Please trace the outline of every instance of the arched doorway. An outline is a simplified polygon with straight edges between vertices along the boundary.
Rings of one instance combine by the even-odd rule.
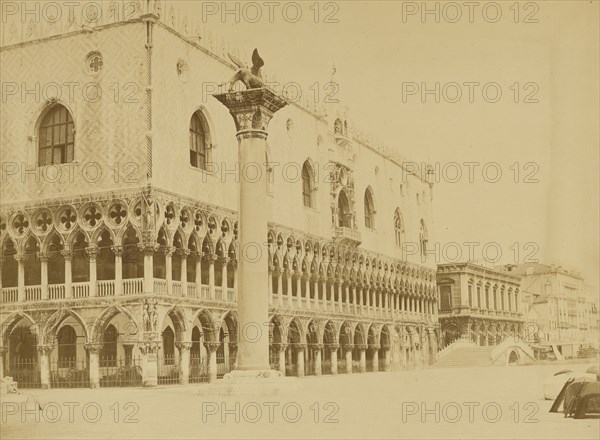
[[[336,333],[335,327],[332,321],[328,321],[324,327],[323,340],[323,344],[322,373],[325,374],[332,374],[332,346],[337,346],[338,339]],[[335,367],[337,375],[337,361]],[[336,352],[336,362],[337,360],[337,350]]]
[[[32,329],[32,322],[17,316],[15,320],[7,327],[3,336],[8,347],[7,353],[5,355],[5,362],[6,368],[3,375],[12,377],[18,384],[18,388],[37,388],[41,387],[39,362],[37,349],[36,347],[38,342],[36,335]]]
[[[352,331],[350,325],[346,322],[344,322],[341,327],[338,339],[339,346],[338,353],[338,374],[351,373],[352,371],[352,359],[351,355],[352,345],[353,340],[352,337]],[[350,355],[346,355],[346,353],[350,353]]]
[[[302,341],[301,324],[295,319],[293,319],[288,326],[287,337],[286,360],[286,376],[300,376],[298,356],[304,356],[304,348]],[[303,368],[302,375],[304,375],[304,362],[301,367]]]

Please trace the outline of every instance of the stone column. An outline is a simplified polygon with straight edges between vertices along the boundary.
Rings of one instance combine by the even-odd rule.
[[[386,345],[383,345],[381,349],[385,350],[384,367],[384,371],[389,372],[391,369],[391,353],[390,346]]]
[[[221,260],[222,269],[221,273],[222,279],[222,286],[221,284],[223,298],[226,299],[227,297],[227,290],[228,286],[227,282],[228,272],[228,264],[230,260],[228,257],[222,257]]]
[[[379,361],[378,356],[380,347],[379,345],[376,345],[372,346],[372,364],[373,372],[378,372],[379,370]]]
[[[313,297],[314,305],[314,309],[318,310],[319,309],[318,302],[318,276],[313,276],[312,281],[313,281],[314,299]]]
[[[99,357],[99,353],[102,347],[102,343],[87,343],[83,346],[87,351],[89,355],[89,378],[90,388],[94,389],[100,387],[100,372]]]
[[[303,279],[305,283],[305,289],[306,307],[307,309],[311,309],[310,290],[310,275],[308,274],[303,274]]]
[[[72,258],[73,254],[70,249],[65,249],[60,252],[64,259],[65,269],[65,298],[72,298]]]
[[[278,343],[279,353],[279,358],[278,367],[280,372],[284,375],[285,375],[286,370],[285,357],[287,345],[283,343],[279,344]]]
[[[190,350],[193,342],[178,342],[176,345],[179,351],[179,383],[184,385],[189,383],[189,377],[190,369],[189,371],[190,357]]]
[[[173,294],[172,277],[172,256],[175,252],[176,248],[172,246],[165,246],[164,250],[165,256],[165,275],[166,281],[167,295],[171,296]]]
[[[50,389],[50,371],[49,358],[50,354],[54,348],[54,345],[45,344],[47,345],[38,345],[37,348],[39,355],[40,381],[42,389]]]
[[[353,309],[353,313],[356,314],[357,312],[357,302],[356,285],[357,284],[353,283],[351,285],[351,290]]]
[[[18,263],[18,270],[17,274],[18,286],[18,302],[20,303],[24,302],[25,298],[25,255],[21,253],[18,253],[13,256]]]
[[[84,249],[87,255],[89,260],[89,296],[93,297],[97,296],[97,268],[96,263],[99,250],[97,246],[91,246]]]
[[[321,376],[322,374],[322,356],[323,344],[316,344],[313,346],[314,352],[315,374],[315,376]]]
[[[206,348],[209,357],[208,362],[208,370],[209,382],[213,382],[217,380],[217,364],[216,353],[220,345],[220,342],[205,342],[204,344]]]
[[[264,293],[267,287],[268,268],[267,264],[268,252],[266,245],[268,214],[266,210],[260,208],[266,204],[266,172],[265,167],[267,128],[272,115],[287,104],[285,100],[266,88],[221,94],[214,97],[228,108],[235,122],[239,144],[238,153],[238,161],[241,172],[239,206],[239,243],[241,249],[249,249],[263,243],[266,248],[257,250],[255,259],[245,258],[240,259],[240,280],[238,296],[238,311],[239,328],[243,329],[248,325],[268,323],[268,301]],[[257,339],[250,341],[246,338],[240,338],[238,352],[238,370],[270,370],[269,359],[269,335],[264,330]]]
[[[0,379],[5,377],[4,374],[5,359],[5,355],[8,350],[7,347],[1,346],[0,347]]]
[[[158,249],[158,243],[154,242],[147,242],[138,244],[138,247],[143,251],[144,255],[144,294],[152,294],[154,291],[154,279],[153,256],[154,252]]]
[[[300,377],[304,377],[305,373],[304,358],[304,346],[300,344],[297,345],[292,348],[297,352],[297,376]]]
[[[155,387],[158,383],[158,356],[157,356],[161,343],[157,340],[153,340],[149,341],[140,342],[139,347],[143,357],[142,362],[142,383],[144,387]]]
[[[40,253],[39,257],[41,265],[41,299],[43,300],[48,299],[48,256]]]
[[[273,305],[273,285],[272,280],[274,272],[274,268],[275,269],[273,265],[269,264],[268,285],[268,298],[269,306]]]
[[[201,298],[202,296],[202,282],[201,284],[202,278],[202,254],[203,253],[199,252],[195,253],[196,277],[195,281],[196,287],[196,292],[197,298]]]
[[[360,357],[359,372],[361,373],[365,373],[366,371],[366,345],[360,345],[359,347],[360,353]]]
[[[353,347],[352,344],[350,344],[344,347],[345,351],[346,367],[346,374],[351,374],[352,372],[353,359],[352,358],[352,351]]]
[[[335,376],[338,372],[337,352],[341,345],[337,344],[332,344],[328,347],[331,351],[331,374]]]
[[[181,282],[182,296],[186,297],[188,296],[187,287],[188,280],[187,279],[187,267],[188,257],[191,253],[191,251],[187,249],[179,249],[179,253],[181,261],[181,269],[180,278]]]
[[[110,247],[115,256],[115,282],[114,286],[115,292],[115,296],[121,295],[123,286],[122,279],[122,263],[123,247],[114,245]]]
[[[209,271],[208,269],[209,277],[209,298],[211,299],[215,299],[215,280],[214,267],[214,263],[217,257],[216,255],[212,254],[211,254],[207,256],[207,257],[209,264]]]
[[[286,296],[287,298],[287,307],[291,308],[292,306],[292,270],[288,269],[285,269],[286,276],[287,292]]]
[[[283,288],[282,275],[282,271],[281,269],[277,269],[277,298],[278,306],[281,307],[283,306]]]

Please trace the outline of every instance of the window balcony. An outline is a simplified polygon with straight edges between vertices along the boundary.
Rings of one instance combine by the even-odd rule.
[[[342,245],[348,246],[357,246],[361,244],[361,236],[360,232],[356,229],[346,227],[334,226],[333,237],[336,242]]]

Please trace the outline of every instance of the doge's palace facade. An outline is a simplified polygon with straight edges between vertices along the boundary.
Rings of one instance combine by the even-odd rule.
[[[0,209],[1,277],[1,375],[12,376],[22,387],[125,386],[214,381],[235,367],[237,342],[248,334],[237,326],[237,262],[245,255],[238,245],[237,211],[240,178],[250,178],[252,170],[238,168],[236,130],[226,109],[205,92],[231,75],[234,67],[219,50],[203,47],[174,24],[168,11],[154,9],[142,1],[144,10],[125,21],[85,24],[17,43],[5,38],[0,52],[3,93]],[[401,161],[359,135],[343,107],[331,105],[324,111],[292,102],[273,116],[268,128],[266,206],[256,206],[267,213],[269,323],[260,323],[261,330],[270,333],[270,367],[294,376],[351,373],[416,368],[434,362],[438,348],[437,302],[435,262],[427,253],[427,243],[433,241],[432,186],[425,176],[405,172]]]

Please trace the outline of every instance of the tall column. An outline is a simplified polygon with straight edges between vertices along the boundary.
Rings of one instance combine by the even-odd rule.
[[[99,250],[97,246],[91,246],[84,249],[87,255],[89,260],[89,296],[94,298],[97,294],[97,265],[96,263]]]
[[[312,303],[311,305],[310,292],[310,276],[308,273],[303,275],[303,279],[305,283],[305,289],[306,307],[307,309],[311,309]]]
[[[184,385],[189,383],[189,377],[190,369],[189,371],[190,357],[190,350],[193,342],[178,342],[177,347],[179,351],[179,383]]]
[[[359,347],[360,353],[359,373],[365,373],[366,371],[366,345],[360,345]]]
[[[83,346],[89,355],[89,378],[90,388],[99,388],[100,384],[100,372],[99,357],[99,353],[103,345],[99,343],[87,343]]]
[[[213,382],[217,380],[217,364],[216,353],[220,345],[220,342],[207,342],[203,345],[205,345],[207,352],[209,356],[208,365],[208,370],[209,382]]]
[[[166,281],[167,295],[171,296],[173,294],[172,287],[173,289],[172,282],[172,257],[176,249],[175,247],[171,246],[165,246],[164,250],[165,258],[165,275]]]
[[[278,306],[281,307],[283,306],[283,288],[282,275],[282,271],[281,269],[277,269],[277,298]]]
[[[235,122],[239,146],[238,151],[238,161],[241,172],[239,206],[239,243],[241,249],[252,249],[264,242],[265,249],[257,249],[256,258],[240,258],[240,281],[238,299],[239,328],[244,328],[249,324],[268,323],[268,301],[264,293],[267,288],[268,269],[267,265],[268,251],[266,245],[268,214],[266,210],[259,208],[266,205],[266,172],[265,167],[267,128],[272,115],[286,105],[285,101],[267,88],[261,88],[215,95],[218,100],[228,108]],[[238,370],[270,370],[269,359],[269,332],[261,332],[256,339],[240,338],[238,353]]]
[[[297,376],[300,377],[304,377],[305,373],[305,365],[304,359],[305,361],[304,355],[305,351],[304,350],[304,346],[300,344],[297,345],[292,348],[297,352]]]
[[[357,302],[356,285],[355,283],[351,283],[351,290],[353,309],[352,311],[355,315],[357,312]]]
[[[268,301],[270,306],[273,305],[273,285],[272,281],[275,267],[273,265],[269,264],[268,283]]]
[[[228,286],[227,282],[228,272],[228,264],[230,260],[228,257],[224,257],[221,259],[222,269],[222,292],[223,298],[227,298],[227,290]]]
[[[72,258],[73,254],[70,249],[65,249],[60,252],[64,259],[65,275],[65,298],[72,298]]]
[[[314,305],[314,309],[318,310],[319,309],[318,300],[318,276],[313,276],[312,281],[313,281],[314,299],[313,297]]]
[[[378,372],[379,370],[379,358],[378,358],[380,346],[379,345],[376,345],[372,346],[372,364],[373,372]]]
[[[333,343],[335,344],[331,344],[328,348],[330,349],[331,353],[331,374],[335,376],[338,372],[338,364],[337,353],[340,346],[339,344]]]
[[[48,345],[38,345],[37,347],[39,355],[40,382],[42,389],[50,389],[50,373],[49,356],[55,346],[47,344]]]
[[[123,246],[111,246],[111,250],[113,251],[115,258],[115,285],[114,283],[115,295],[117,296],[122,294],[122,264]]]
[[[389,372],[391,369],[391,351],[389,346],[385,346],[381,348],[385,350],[384,367],[384,371]]]
[[[287,345],[283,343],[282,343],[278,345],[279,353],[278,365],[279,371],[283,374],[281,375],[285,375],[286,369],[285,358]]]
[[[4,378],[5,355],[7,353],[8,349],[7,347],[1,346],[0,347],[0,378]]]
[[[287,292],[286,296],[287,298],[287,307],[292,307],[292,270],[288,269],[285,269],[286,277],[286,282],[287,288],[286,286]]]
[[[214,267],[214,263],[217,257],[215,254],[211,254],[207,256],[207,257],[209,265],[208,274],[209,272],[209,298],[211,299],[215,299],[215,280]]]
[[[48,256],[44,254],[40,254],[39,257],[41,264],[41,299],[48,299]]]
[[[321,376],[322,372],[322,356],[323,344],[315,344],[313,348],[314,350],[315,375],[317,376]]]
[[[138,244],[138,247],[143,251],[144,255],[144,294],[152,294],[154,290],[154,278],[153,257],[154,253],[158,248],[158,243],[154,242],[146,242]]]
[[[18,302],[21,303],[25,300],[25,259],[26,261],[25,255],[21,253],[18,253],[13,256],[18,263],[18,270],[17,274],[18,286]]]
[[[196,277],[195,281],[196,287],[196,292],[197,298],[201,298],[202,296],[202,260],[202,254],[201,252],[197,252],[194,256],[195,257],[196,273]]]
[[[302,296],[301,281],[302,273],[301,271],[297,271],[295,272],[296,282],[296,296],[298,304],[298,307],[301,308],[302,306],[302,302],[301,300]]]
[[[351,374],[352,372],[352,366],[353,362],[352,355],[352,345],[350,344],[344,347],[345,351],[346,369],[346,374]]]
[[[180,278],[181,282],[182,296],[187,297],[188,294],[187,289],[187,282],[188,284],[187,275],[187,269],[188,257],[191,253],[191,251],[187,249],[182,249],[178,251],[181,259],[181,267]]]

